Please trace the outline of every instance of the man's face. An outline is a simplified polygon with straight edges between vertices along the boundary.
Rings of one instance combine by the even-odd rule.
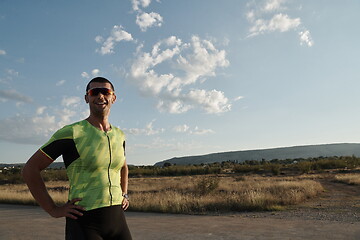
[[[109,83],[104,83],[92,82],[89,89],[90,89],[85,96],[85,99],[88,104],[89,102],[90,112],[97,115],[99,114],[101,115],[108,114],[112,105],[115,101],[116,100],[116,96],[114,92],[112,91],[111,86]],[[109,90],[111,91],[107,91],[107,89]]]

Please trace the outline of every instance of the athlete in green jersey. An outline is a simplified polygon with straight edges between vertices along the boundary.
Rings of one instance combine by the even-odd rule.
[[[125,158],[125,153],[124,148],[125,144],[123,131],[111,125],[111,129],[107,132],[102,131],[90,124],[87,120],[85,120],[69,125],[57,131],[47,143],[39,149],[51,159],[55,159],[62,153],[70,184],[69,199],[82,198],[79,204],[87,210],[115,205],[121,205],[123,198],[119,178],[121,181],[120,170],[124,166]]]
[[[129,205],[127,194],[128,182],[128,169],[125,157],[125,137],[123,132],[110,124],[108,120],[110,109],[116,98],[112,83],[104,78],[98,77],[91,80],[87,86],[85,100],[89,104],[90,116],[86,119],[66,126],[57,131],[28,161],[22,170],[23,177],[35,199],[44,210],[54,217],[66,217],[66,239],[131,239],[131,235],[126,222],[123,212]],[[69,201],[62,206],[57,206],[47,191],[40,173],[61,154],[63,158],[70,184]]]

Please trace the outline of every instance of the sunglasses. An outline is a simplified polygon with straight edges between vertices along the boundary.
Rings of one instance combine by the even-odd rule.
[[[100,92],[103,95],[110,95],[114,94],[114,91],[110,89],[106,88],[93,88],[89,90],[88,89],[87,94],[91,96],[97,96]]]

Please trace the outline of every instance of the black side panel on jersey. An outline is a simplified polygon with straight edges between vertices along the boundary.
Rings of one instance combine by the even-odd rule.
[[[123,142],[124,156],[126,155],[125,146],[125,141]]]
[[[80,156],[76,148],[76,147],[75,143],[73,139],[59,139],[61,140],[56,140],[51,143],[43,148],[42,150],[54,160],[60,156],[61,154],[63,157],[64,163],[66,168],[74,161],[80,157]]]

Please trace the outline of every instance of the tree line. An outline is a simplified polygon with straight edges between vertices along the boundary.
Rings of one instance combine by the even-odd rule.
[[[204,175],[211,174],[263,174],[278,175],[283,174],[285,175],[290,173],[295,174],[299,174],[315,172],[319,172],[330,169],[349,170],[360,167],[360,158],[353,156],[345,156],[339,157],[335,156],[333,157],[327,157],[288,159],[284,160],[274,159],[269,161],[263,160],[259,161],[255,160],[250,160],[242,162],[232,161],[225,161],[206,164],[194,165],[179,165],[166,163],[162,166],[137,166],[129,165],[129,177],[145,177],[168,176]],[[23,183],[21,175],[21,166],[16,166],[12,167],[8,167],[0,168],[0,184],[10,184]],[[45,181],[68,181],[65,168],[51,169],[53,168],[48,168],[42,172],[42,176]]]

